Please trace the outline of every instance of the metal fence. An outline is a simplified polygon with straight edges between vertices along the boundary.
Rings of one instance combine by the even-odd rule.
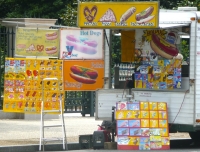
[[[86,114],[90,114],[90,116],[94,116],[95,98],[95,92],[81,91],[67,91],[65,94],[65,100],[64,104],[65,108],[65,113],[81,113],[83,117]],[[1,111],[3,108],[3,100],[4,82],[4,71],[5,57],[14,57],[15,39],[15,29],[14,27],[10,27],[8,28],[0,26],[0,62],[1,66],[0,71],[0,109]]]
[[[5,61],[5,57],[10,56],[8,57],[13,57],[14,48],[15,36],[14,28],[8,28],[1,26],[0,27],[0,62],[1,66],[0,71],[0,98],[1,96],[0,101],[0,109],[3,109],[3,98],[4,82],[4,69]]]

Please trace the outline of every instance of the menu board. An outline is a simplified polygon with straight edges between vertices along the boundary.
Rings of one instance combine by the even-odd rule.
[[[138,101],[136,102],[117,102],[116,105],[116,109],[117,131],[117,144],[118,150],[169,150],[170,148],[170,143],[168,123],[168,119],[167,104],[164,102],[148,102]]]
[[[15,56],[41,56],[58,57],[59,51],[59,33],[57,29],[49,29],[25,28],[24,28],[21,27],[16,29],[16,39]]]
[[[60,105],[59,102],[61,98],[64,102],[64,95],[62,77],[62,60],[47,60],[14,58],[6,58],[5,63],[4,89],[4,100],[3,105],[4,103],[3,110],[4,112],[39,113],[41,112],[41,103],[44,98],[44,110],[58,110]],[[56,78],[59,80],[43,80],[46,78]]]
[[[80,4],[79,2],[78,19],[78,26],[82,28],[82,27],[91,28],[119,28],[117,29],[126,28],[157,28],[158,26],[159,14],[159,2],[125,2],[127,3],[121,2],[97,2],[99,3],[93,2],[81,2]]]
[[[61,29],[60,32],[60,59],[67,59],[65,60],[74,59],[82,59],[80,60],[87,59],[103,59],[104,48],[103,43],[103,30],[101,29]]]

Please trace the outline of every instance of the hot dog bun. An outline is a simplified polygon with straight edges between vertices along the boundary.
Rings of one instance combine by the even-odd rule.
[[[57,32],[52,32],[54,33],[46,33],[45,35],[47,40],[54,40],[58,37]]]
[[[150,16],[148,16],[148,17],[143,19],[139,21],[135,21],[140,24],[149,22],[151,20],[154,18],[154,15]]]
[[[72,78],[77,81],[80,82],[87,84],[92,84],[96,82],[96,78],[98,77],[98,72],[95,70],[88,68],[76,65],[72,66],[71,65],[70,70],[73,72],[71,73],[70,74],[71,78]]]
[[[57,47],[53,46],[54,47],[46,47],[45,50],[47,54],[53,54],[57,52]]]
[[[87,84],[92,84],[96,83],[96,80],[84,77],[76,74],[70,73],[71,78],[72,78],[77,81],[80,82]]]
[[[96,54],[97,52],[96,48],[94,48],[98,45],[96,41],[90,40],[86,40],[82,42],[84,43],[81,43],[79,39],[78,39],[72,35],[69,35],[66,37],[67,41],[66,39],[66,44],[69,46],[74,46],[74,50],[87,54]]]
[[[172,44],[168,42],[159,35],[156,35],[154,32],[152,35],[152,40],[150,41],[150,45],[153,51],[160,55],[161,56],[168,59],[172,59],[173,57],[178,55],[178,50],[175,45]]]

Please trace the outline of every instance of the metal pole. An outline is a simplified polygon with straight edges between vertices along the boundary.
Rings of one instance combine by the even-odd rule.
[[[90,100],[91,98],[90,103],[90,117],[94,117],[94,95],[93,91],[90,92],[91,94]]]

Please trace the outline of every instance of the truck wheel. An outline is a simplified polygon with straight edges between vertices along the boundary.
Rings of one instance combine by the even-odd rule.
[[[200,135],[200,131],[195,131],[197,132],[189,132],[189,134],[191,138],[194,142],[199,141],[200,141],[200,137],[199,139]]]

